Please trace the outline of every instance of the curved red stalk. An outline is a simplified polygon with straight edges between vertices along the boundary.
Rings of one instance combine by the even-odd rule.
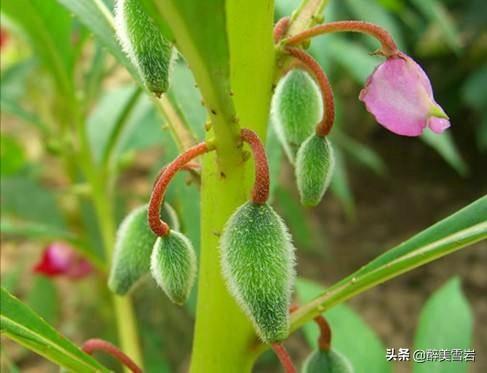
[[[200,165],[198,163],[194,162],[190,162],[183,166],[180,170],[185,170],[191,173],[196,173],[194,174],[198,175],[198,170],[200,167]],[[165,169],[166,169],[166,165],[159,170],[159,171],[155,179],[153,185],[153,189],[162,175]]]
[[[321,315],[320,315],[314,318],[314,319],[320,330],[320,335],[318,339],[318,346],[321,350],[325,351],[329,351],[331,347],[331,340],[332,334],[330,326],[325,318]]]
[[[285,373],[296,373],[296,369],[287,351],[283,345],[279,343],[276,343],[272,344],[272,349],[273,349],[281,364],[284,369]]]
[[[302,49],[291,47],[286,47],[285,50],[291,55],[300,61],[303,65],[314,77],[320,89],[323,102],[323,116],[321,121],[316,125],[316,134],[321,137],[326,136],[330,131],[334,122],[335,113],[333,92],[328,78],[317,61]]]
[[[127,367],[131,372],[136,373],[142,373],[142,369],[129,357],[112,344],[104,340],[100,339],[90,339],[85,341],[82,347],[83,351],[91,356],[95,351],[103,351],[117,360],[123,365]]]
[[[277,43],[281,40],[288,28],[290,19],[289,17],[282,17],[282,18],[278,20],[274,27],[273,32],[273,34],[274,42]]]
[[[196,157],[212,150],[205,142],[204,142],[190,148],[181,154],[168,165],[164,169],[154,185],[149,203],[148,212],[148,219],[150,228],[156,235],[161,236],[167,235],[170,230],[169,225],[160,219],[160,207],[164,197],[167,188],[170,182],[176,173],[187,165],[187,163]]]
[[[251,198],[254,203],[263,204],[267,201],[269,194],[269,183],[270,185],[269,171],[267,158],[263,144],[255,132],[245,128],[241,130],[241,138],[250,145],[253,154],[255,165],[255,180]]]
[[[291,46],[300,44],[312,37],[328,33],[339,32],[358,32],[367,34],[375,38],[380,42],[382,47],[381,52],[384,56],[388,57],[399,54],[397,46],[392,37],[385,29],[375,24],[361,21],[348,20],[350,21],[344,21],[330,22],[310,28],[284,40],[285,45]]]

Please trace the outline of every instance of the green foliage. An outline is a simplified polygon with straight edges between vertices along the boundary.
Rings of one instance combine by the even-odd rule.
[[[56,0],[20,0],[16,1],[8,1],[2,4],[2,12],[12,21],[20,26],[23,32],[43,64],[45,68],[49,70],[58,89],[69,97],[72,93],[72,87],[73,85],[72,76],[74,64],[74,49],[70,39],[71,35],[72,20],[69,13],[58,5]]]
[[[302,372],[305,373],[351,373],[355,372],[347,358],[341,354],[332,349],[328,351],[324,351],[317,349],[312,352],[307,358],[304,364]]]
[[[104,47],[124,66],[131,72],[132,76],[137,77],[138,75],[134,67],[125,55],[115,37],[115,26],[113,18],[110,12],[103,2],[99,0],[87,0],[83,1],[73,0],[58,0],[62,5],[75,15],[77,19],[87,28],[91,31]]]
[[[26,302],[33,310],[35,312],[47,322],[52,325],[56,324],[58,320],[60,312],[59,305],[59,299],[56,288],[51,279],[41,276],[36,276],[33,282],[33,284],[26,298]]]
[[[274,125],[277,134],[292,163],[298,147],[312,134],[315,127],[321,119],[323,110],[321,102],[321,95],[316,84],[306,71],[300,69],[293,69],[284,76],[279,82],[276,88],[272,103],[272,122]]]
[[[150,268],[153,277],[169,298],[175,304],[182,305],[187,301],[196,277],[197,266],[195,253],[191,243],[187,237],[180,233],[171,229],[170,233],[164,236],[157,238],[152,251]]]
[[[315,135],[311,135],[300,147],[297,154],[295,170],[297,184],[301,199],[302,204],[306,206],[316,206],[321,200],[331,181],[334,169],[334,159],[333,150],[329,141],[326,137],[322,137]]]
[[[240,207],[230,218],[221,237],[221,256],[223,273],[227,281],[228,289],[248,316],[252,321],[260,338],[267,343],[283,340],[287,337],[289,330],[288,310],[291,299],[291,293],[294,282],[294,248],[292,244],[286,227],[281,219],[270,206],[248,202]]]
[[[423,350],[432,349],[436,350],[447,349],[447,350],[458,349],[467,350],[471,348],[473,327],[473,315],[468,303],[461,289],[460,279],[455,277],[450,280],[433,294],[428,300],[422,309],[414,342],[414,350]],[[464,361],[454,361],[446,363],[439,361],[429,361],[422,363],[414,363],[413,373],[439,372],[442,373],[456,373],[467,372],[469,368],[469,363]]]
[[[0,161],[1,165],[0,173],[2,177],[14,174],[24,167],[26,162],[25,153],[23,147],[17,142],[15,138],[6,135],[2,135],[0,139]]]
[[[0,299],[1,310],[0,319],[0,327],[1,333],[26,347],[50,360],[64,368],[79,372],[107,372],[109,371],[94,360],[94,359],[82,352],[79,348],[59,334],[48,324],[31,309],[10,294],[2,287]]]
[[[333,349],[347,357],[356,373],[367,373],[372,371],[375,373],[390,373],[392,370],[392,364],[388,363],[384,357],[385,347],[380,339],[373,329],[355,312],[351,308],[344,304],[340,304],[327,311],[323,315],[327,320],[332,330],[332,338],[331,345]],[[298,298],[302,303],[307,303],[326,290],[323,286],[311,281],[302,279],[298,279],[296,286],[296,290]],[[309,346],[313,348],[317,348],[317,342],[319,335],[319,330],[315,323],[310,322],[303,326],[304,335]]]
[[[170,62],[172,55],[172,46],[170,42],[164,38],[157,26],[145,10],[138,0],[117,0],[115,11],[116,31],[123,49],[129,58],[139,71],[143,81],[149,90],[159,96],[167,90],[169,73]]]
[[[300,313],[296,314],[293,324],[293,328],[312,318],[318,307],[326,309],[389,279],[397,276],[407,271],[446,255],[487,238],[487,223],[484,218],[487,214],[487,196],[485,196],[421,232],[397,246],[387,251],[352,274],[330,287],[328,291],[308,304]]]

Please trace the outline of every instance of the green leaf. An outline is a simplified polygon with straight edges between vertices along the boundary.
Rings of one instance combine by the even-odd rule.
[[[73,82],[72,77],[74,61],[74,53],[73,44],[71,40],[72,21],[70,15],[67,11],[57,4],[56,0],[17,0],[2,2],[2,11],[10,20],[19,25],[21,29],[25,34],[37,56],[40,58],[45,68],[51,71],[53,77],[59,90],[65,94],[70,95],[73,93]]]
[[[358,163],[368,167],[378,175],[383,176],[386,172],[386,164],[378,154],[372,149],[365,145],[360,143],[338,129],[336,129],[334,134],[331,135],[332,143],[336,143],[345,152],[347,156],[351,158]]]
[[[444,219],[388,251],[347,277],[327,289],[325,293],[311,302],[304,306],[293,315],[293,328],[299,327],[303,323],[309,320],[320,311],[323,311],[389,279],[465,247],[486,239],[487,235],[487,196],[484,196],[461,210]]]
[[[105,93],[99,100],[98,104],[87,120],[87,131],[91,149],[93,149],[93,157],[97,162],[106,161],[108,156],[110,156],[113,150],[119,151],[121,137],[125,137],[128,125],[125,124],[134,120],[134,111],[140,107],[137,102],[140,91],[135,85],[127,85],[111,90]],[[145,107],[142,109],[145,114],[147,108]]]
[[[352,364],[355,373],[384,373],[393,371],[390,363],[384,358],[385,348],[382,342],[373,330],[349,307],[343,304],[337,306],[323,314],[329,323],[332,330],[332,347],[348,358]],[[307,302],[322,293],[325,289],[317,283],[308,280],[298,279],[296,286],[296,290],[298,298],[301,302]],[[309,345],[314,349],[317,345],[317,340],[319,335],[319,331],[315,323],[308,323],[303,326],[304,334]]]
[[[183,60],[178,60],[173,66],[171,74],[171,83],[168,94],[179,110],[181,115],[183,116],[194,134],[196,134],[197,139],[203,140],[205,134],[205,130],[204,126],[206,118],[206,111],[201,103],[202,101],[201,95],[197,88],[192,72]]]
[[[23,148],[17,141],[14,137],[9,136],[2,134],[0,138],[0,165],[1,163],[0,173],[2,176],[6,176],[14,174],[20,170],[25,166],[26,162],[25,152]]]
[[[265,146],[269,165],[270,180],[271,180],[270,184],[269,199],[272,204],[276,189],[279,185],[279,177],[281,173],[282,167],[283,161],[282,163],[283,150],[280,143],[276,133],[273,125],[269,124],[268,129],[267,138]]]
[[[50,324],[55,324],[59,316],[59,301],[57,291],[55,286],[49,278],[41,276],[35,276],[32,287],[27,295],[26,302],[36,313]]]
[[[456,277],[451,279],[428,299],[421,312],[419,323],[415,338],[414,345],[415,350],[421,349],[422,350],[432,349],[436,350],[445,349],[450,350],[455,349],[470,350],[472,339],[473,315],[467,300],[462,292],[460,279]],[[447,361],[431,361],[422,363],[415,363],[413,367],[413,373],[460,373],[469,371],[469,362]]]
[[[57,207],[56,199],[53,193],[34,180],[23,176],[16,176],[14,177],[3,178],[0,182],[1,192],[2,216],[12,216],[19,219],[35,222],[39,222],[47,225],[59,228],[65,228],[65,223],[61,213]]]
[[[452,18],[442,3],[436,0],[413,0],[412,2],[427,19],[432,23],[438,24],[441,30],[444,39],[448,45],[454,52],[459,53],[462,47],[460,35]]]
[[[399,48],[405,52],[405,43],[399,26],[394,18],[382,7],[378,4],[377,0],[346,0],[346,3],[350,9],[355,18],[365,21],[372,22],[381,26],[387,30],[391,34]],[[378,45],[375,40],[373,45]]]
[[[289,228],[297,247],[304,250],[312,248],[314,243],[313,236],[314,236],[313,232],[310,228],[305,212],[298,199],[293,196],[290,192],[280,185],[277,186],[275,191],[280,213],[281,213]]]
[[[118,62],[125,66],[130,73],[136,80],[140,80],[139,75],[134,67],[123,52],[116,38],[114,24],[113,15],[101,0],[58,0],[61,4],[74,14],[85,27],[90,30],[103,46],[116,58]]]
[[[1,308],[0,319],[0,329],[2,334],[29,349],[63,367],[76,372],[108,372],[109,370],[100,365],[97,361],[83,352],[75,345],[62,336],[31,309],[9,293],[2,286],[0,301]]]
[[[341,150],[335,147],[335,168],[331,183],[330,188],[333,193],[339,200],[343,206],[348,217],[352,220],[355,216],[355,202],[348,175],[345,162],[343,158],[343,154]]]
[[[451,134],[447,132],[440,134],[436,134],[431,131],[425,131],[421,137],[420,136],[421,140],[436,150],[448,164],[456,170],[460,175],[465,176],[468,174],[468,167],[462,158],[452,138]]]

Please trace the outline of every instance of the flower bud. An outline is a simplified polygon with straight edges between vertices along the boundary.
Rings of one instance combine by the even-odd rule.
[[[124,219],[119,228],[117,235],[108,285],[113,292],[120,295],[126,294],[142,276],[149,272],[151,252],[157,237],[148,226],[147,205],[143,205],[134,210],[128,215]],[[169,225],[177,230],[179,225],[176,214],[170,205],[169,206],[166,202],[161,210],[161,218],[169,223]]]
[[[320,137],[312,134],[300,147],[297,155],[295,171],[298,189],[302,204],[306,206],[316,206],[321,200],[330,183],[334,168],[334,159],[333,150],[330,143],[326,137]]]
[[[420,136],[426,127],[430,128],[434,133],[441,133],[451,126],[447,115],[435,100],[431,84],[424,70],[413,60],[405,54],[389,58],[377,67],[368,79],[365,87],[361,92],[359,98],[365,103],[367,111],[373,114],[379,124],[396,134],[404,136]]]
[[[191,243],[188,238],[179,232],[172,230],[167,235],[158,237],[154,245],[151,257],[151,275],[173,303],[180,305],[184,304],[188,298],[194,283],[197,269],[195,253]]]
[[[275,127],[277,134],[291,161],[294,161],[294,156],[298,148],[314,131],[315,127],[320,120],[323,112],[321,96],[319,89],[317,85],[307,72],[301,69],[293,69],[284,76],[278,83],[272,102],[272,121]]]
[[[321,350],[318,349],[312,352],[305,361],[303,368],[303,373],[353,373],[354,370],[350,362],[346,357],[332,349],[327,351]]]
[[[285,339],[289,332],[289,308],[295,276],[294,266],[295,262],[294,248],[287,229],[282,220],[269,205],[248,202],[238,208],[226,224],[220,243],[223,274],[230,292],[253,323],[257,333],[263,342],[270,343]]]
[[[117,0],[115,10],[116,32],[123,50],[138,70],[146,87],[158,96],[165,92],[168,87],[168,80],[169,70],[172,54],[172,46],[170,42],[164,38],[159,29],[152,19],[145,11],[141,5],[139,0]]]

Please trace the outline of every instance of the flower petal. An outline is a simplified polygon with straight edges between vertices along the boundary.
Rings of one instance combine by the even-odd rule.
[[[376,68],[368,80],[365,87],[361,92],[359,98],[365,103],[367,110],[375,116],[377,122],[394,133],[405,136],[420,136],[427,125],[428,119],[431,115],[431,107],[440,107],[434,100],[431,84],[425,73],[419,65],[406,55],[401,55],[389,58]]]

